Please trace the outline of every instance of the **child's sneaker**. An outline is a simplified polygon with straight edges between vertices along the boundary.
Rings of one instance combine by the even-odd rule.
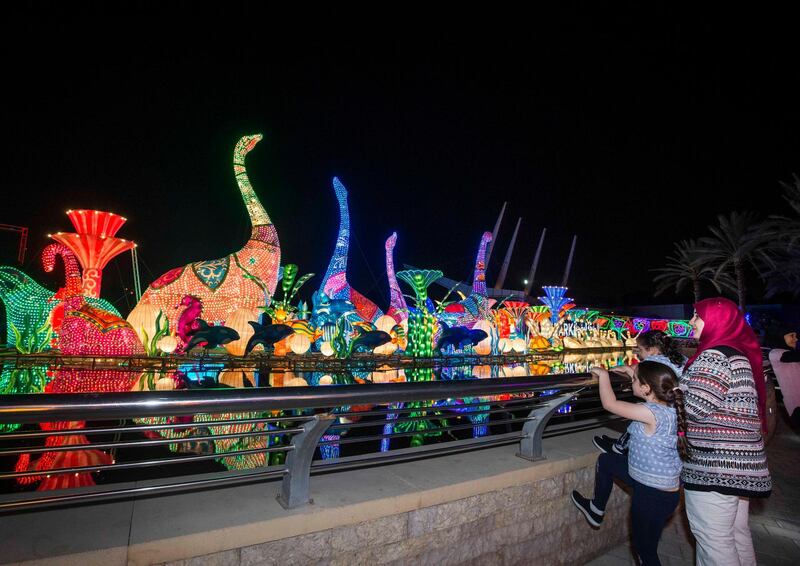
[[[615,440],[604,435],[602,436],[593,436],[593,443],[597,449],[604,453],[608,453],[612,451],[615,441]]]
[[[576,507],[581,511],[589,524],[593,527],[598,528],[602,523],[604,515],[604,511],[599,510],[595,508],[591,501],[582,496],[578,491],[572,491],[571,498]]]
[[[612,438],[606,435],[598,436],[593,437],[593,443],[597,449],[604,453],[614,453],[620,455],[625,455],[629,435],[626,433],[617,439]]]
[[[630,439],[630,435],[628,432],[624,432],[613,444],[612,449],[616,454],[624,455],[628,448],[629,443]]]

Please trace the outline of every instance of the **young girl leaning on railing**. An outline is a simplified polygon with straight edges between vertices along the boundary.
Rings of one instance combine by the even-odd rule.
[[[633,545],[643,565],[660,565],[657,549],[663,527],[678,505],[682,461],[688,459],[688,444],[686,438],[686,420],[682,395],[676,375],[668,366],[654,361],[644,361],[636,366],[632,382],[634,394],[646,403],[633,403],[617,400],[611,385],[608,372],[601,368],[592,368],[592,373],[598,378],[601,403],[607,411],[632,421],[628,428],[630,440],[627,456],[613,451],[599,455],[596,467],[594,498],[589,500],[576,491],[572,491],[572,500],[592,527],[599,527],[604,518],[606,504],[612,490],[614,477],[633,488],[631,511]]]

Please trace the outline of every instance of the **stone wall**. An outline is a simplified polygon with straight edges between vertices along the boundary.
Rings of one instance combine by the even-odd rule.
[[[629,498],[618,489],[614,489],[602,527],[597,530],[591,528],[570,501],[571,490],[577,489],[586,495],[592,494],[594,469],[592,465],[525,484],[513,486],[431,506],[422,503],[418,509],[348,526],[339,527],[175,562],[166,563],[171,566],[208,565],[337,565],[348,566],[382,564],[491,565],[581,564],[617,545],[629,535]]]

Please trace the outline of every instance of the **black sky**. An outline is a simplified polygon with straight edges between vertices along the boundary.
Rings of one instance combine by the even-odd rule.
[[[54,287],[58,282],[43,275],[37,257],[50,231],[69,230],[66,208],[105,208],[129,217],[120,235],[138,241],[145,284],[169,268],[192,261],[220,257],[242,246],[249,229],[231,170],[231,151],[239,136],[262,131],[264,138],[247,160],[251,180],[279,231],[284,262],[298,263],[302,272],[324,273],[339,223],[330,178],[336,174],[349,189],[352,225],[350,283],[385,307],[388,301],[382,243],[394,229],[399,233],[396,262],[441,269],[452,278],[468,280],[480,234],[491,229],[504,199],[510,207],[490,268],[489,283],[493,283],[517,216],[524,218],[508,281],[519,288],[528,270],[542,226],[549,231],[537,282],[559,283],[572,233],[579,235],[570,293],[580,303],[651,302],[651,268],[659,266],[677,239],[702,236],[717,213],[749,209],[767,214],[781,211],[780,182],[800,172],[799,116],[792,53],[768,42],[728,33],[721,41],[678,26],[632,32],[612,26],[598,29],[565,25],[530,39],[464,42],[440,40],[425,46],[404,40],[373,45],[319,41],[277,49],[268,45],[234,58],[232,50],[190,49],[152,54],[136,49],[115,52],[59,48],[42,57],[20,48],[9,57],[2,115],[6,141],[0,172],[4,201],[0,222],[32,228],[27,271]],[[127,310],[122,288],[130,285],[130,259],[123,256],[105,270],[105,296]],[[1,238],[3,258],[15,256],[13,235]]]

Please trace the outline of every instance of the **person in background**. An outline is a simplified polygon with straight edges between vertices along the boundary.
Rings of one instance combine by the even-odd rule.
[[[654,361],[665,364],[672,369],[676,376],[680,379],[686,359],[678,350],[674,341],[662,331],[651,330],[641,333],[636,339],[636,347],[634,351],[640,361]],[[593,444],[602,452],[612,451],[618,454],[624,454],[630,437],[626,433],[617,439],[604,435],[594,437]],[[625,375],[629,378],[633,378],[634,370],[632,366],[623,365],[611,368],[611,371]]]
[[[785,343],[788,347],[789,351],[783,353],[780,359],[781,362],[786,363],[800,362],[800,349],[798,349],[798,340],[796,330],[785,334],[783,338]]]
[[[765,386],[760,346],[754,332],[747,323],[735,303],[725,298],[711,298],[695,304],[695,314],[690,323],[699,342],[696,352],[688,362],[682,378],[682,385],[686,387],[685,404],[688,427],[689,460],[685,462],[681,476],[685,491],[685,504],[690,526],[696,540],[696,557],[698,566],[735,565],[756,565],[756,560],[749,525],[749,498],[769,496],[772,486],[764,448],[763,435],[766,431]]]
[[[631,420],[628,430],[630,437],[628,456],[611,452],[600,454],[596,466],[594,497],[590,501],[575,490],[570,498],[592,527],[599,527],[604,518],[606,505],[612,490],[615,478],[632,487],[631,516],[633,546],[644,566],[660,565],[657,549],[662,530],[679,503],[681,460],[689,455],[686,441],[686,422],[683,403],[683,394],[673,370],[665,364],[646,360],[635,367],[632,385],[634,394],[646,403],[633,403],[617,400],[610,383],[608,371],[594,367],[591,372],[598,378],[601,403],[607,411]]]

